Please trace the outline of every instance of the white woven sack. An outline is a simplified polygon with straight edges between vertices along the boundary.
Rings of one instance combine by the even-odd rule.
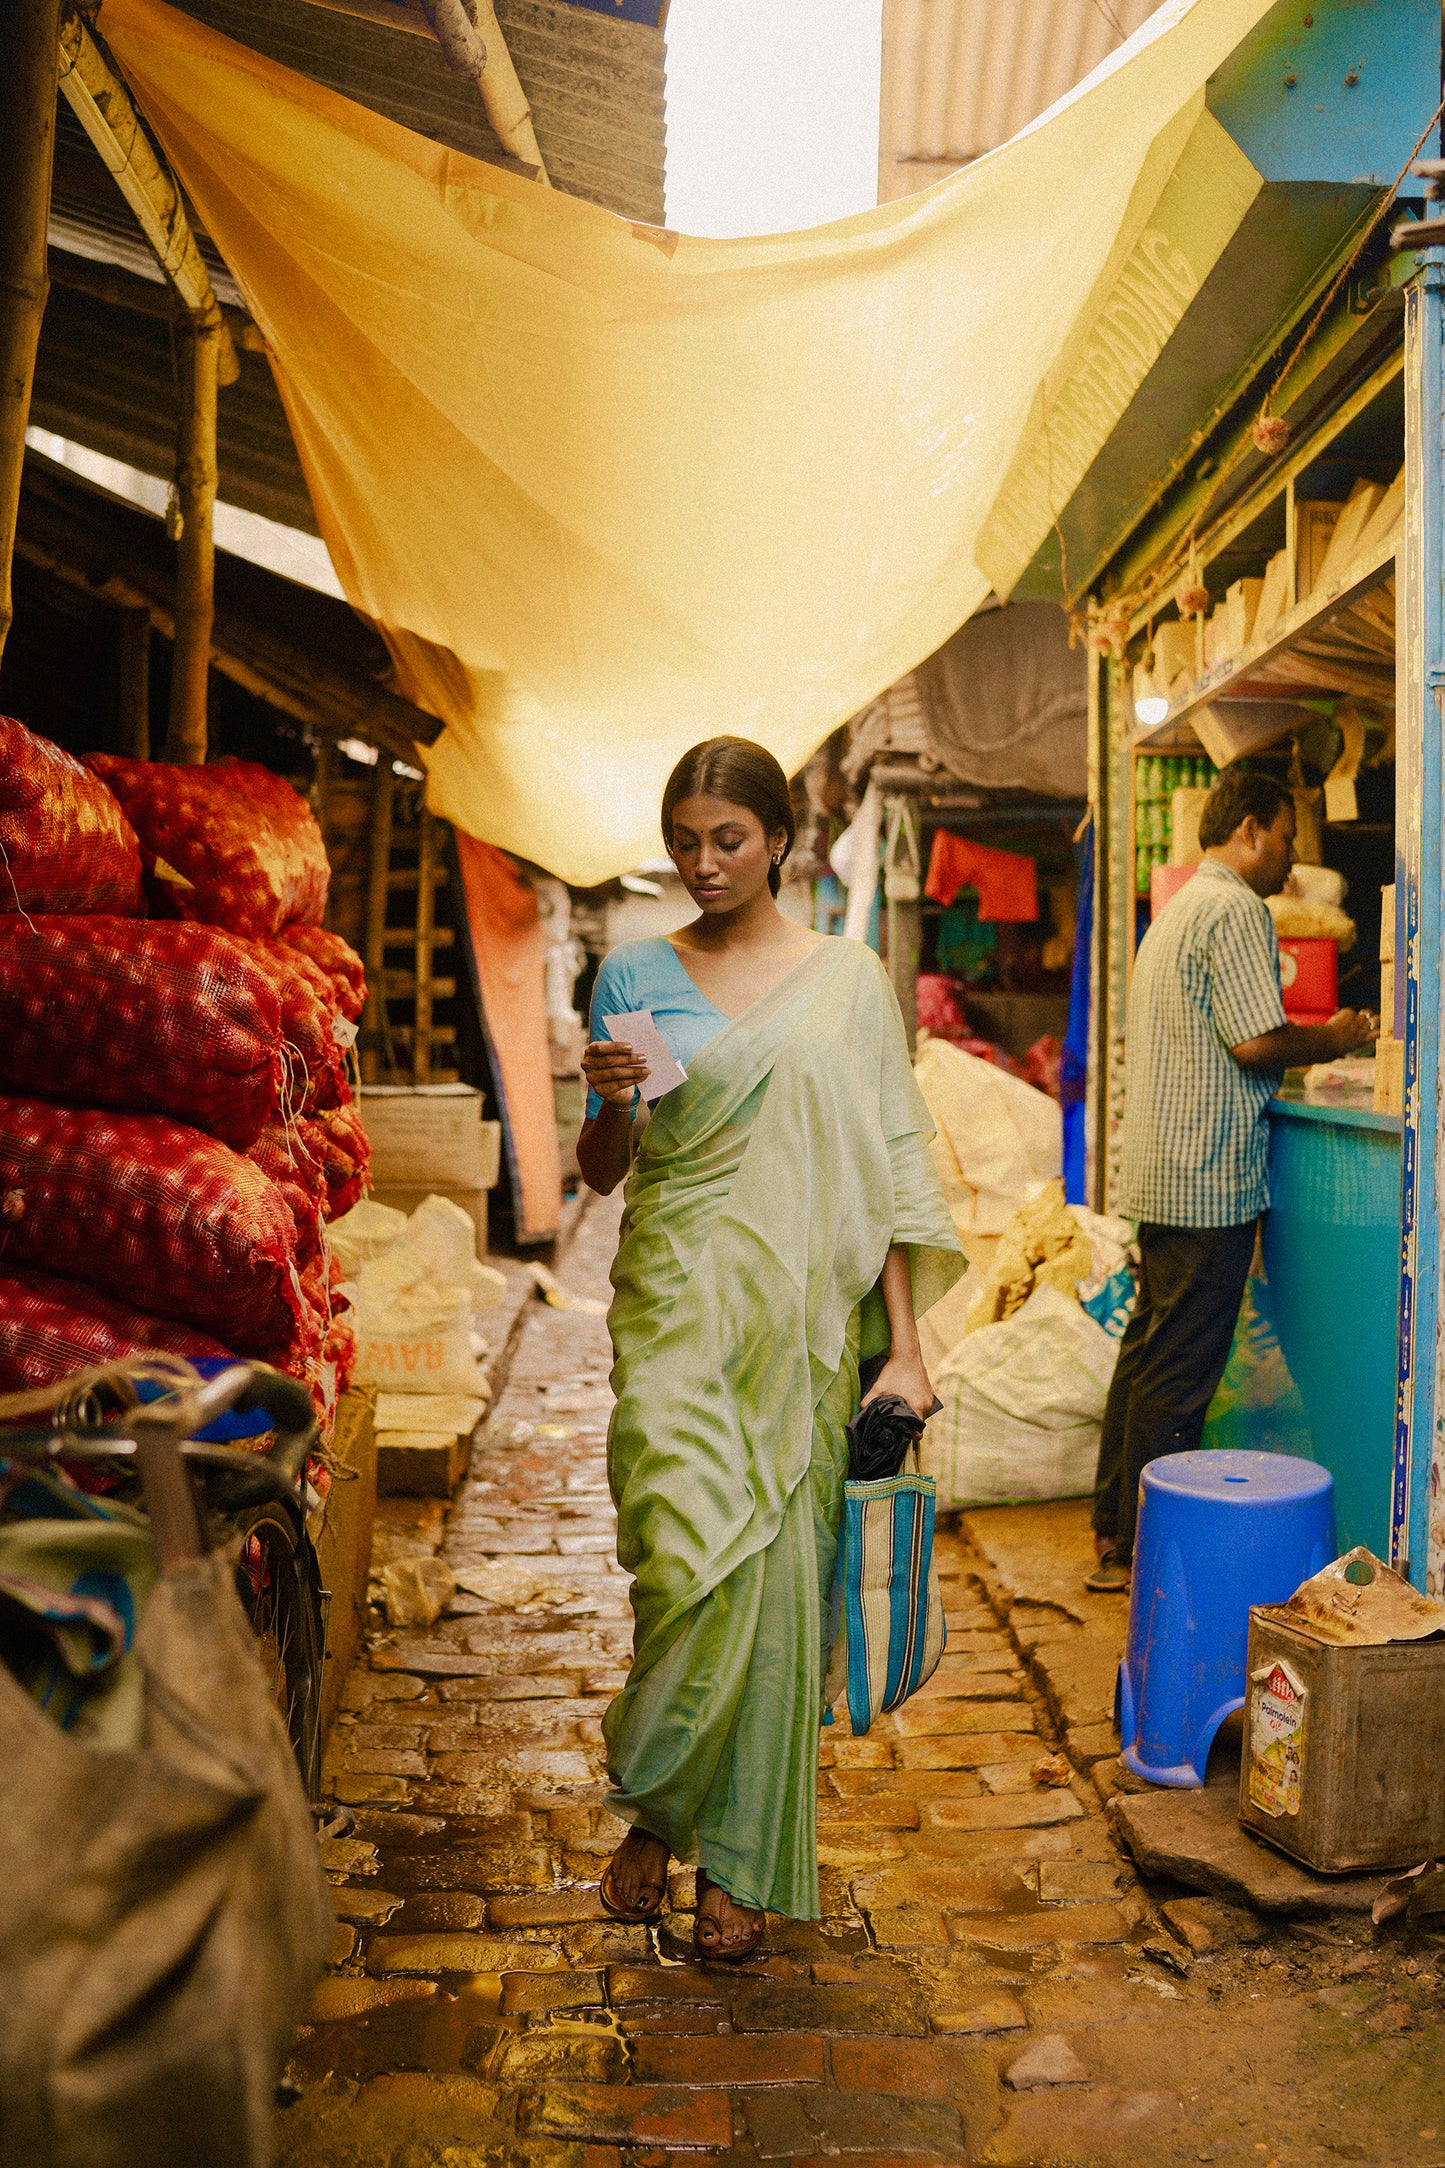
[[[937,1483],[939,1509],[1085,1496],[1093,1490],[1102,1414],[1119,1347],[1070,1297],[1040,1285],[1010,1319],[965,1335],[934,1376],[935,1391],[945,1405],[924,1430],[921,1466]]]

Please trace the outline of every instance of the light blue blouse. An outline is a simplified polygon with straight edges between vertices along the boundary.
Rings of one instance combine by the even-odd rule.
[[[731,1020],[699,991],[669,940],[660,937],[626,943],[611,951],[600,965],[593,992],[589,1035],[592,1041],[610,1040],[604,1017],[650,1009],[666,1046],[683,1067]],[[589,1089],[586,1111],[590,1119],[602,1105],[599,1095]]]

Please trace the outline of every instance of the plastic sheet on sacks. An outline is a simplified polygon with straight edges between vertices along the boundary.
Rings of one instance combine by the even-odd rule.
[[[0,1391],[21,1391],[45,1386],[77,1370],[154,1352],[167,1352],[191,1358],[228,1357],[230,1351],[215,1339],[178,1322],[152,1317],[78,1282],[38,1272],[0,1271]]]
[[[277,1108],[282,1082],[281,1011],[272,976],[232,937],[208,927],[82,914],[22,916],[0,916],[0,1088],[90,1105],[168,1114],[246,1151]]]
[[[140,847],[134,831],[113,794],[85,765],[12,718],[0,716],[0,911],[144,913]]]
[[[344,938],[330,930],[319,926],[293,924],[284,928],[280,937],[283,943],[306,956],[326,974],[331,983],[337,1005],[343,1017],[354,1022],[361,1018],[367,995],[365,969],[362,959]]]
[[[197,767],[137,761],[97,752],[86,763],[114,791],[137,833],[157,906],[177,918],[208,923],[254,939],[275,936],[290,920],[319,925],[325,908],[330,872],[320,829],[307,803],[287,781],[257,763],[226,758]]]
[[[67,1108],[31,1099],[0,1097],[0,1225],[4,1225],[4,1267],[37,1267],[71,1277],[160,1317],[174,1318],[220,1336],[240,1354],[283,1348],[303,1352],[318,1337],[307,1312],[295,1267],[295,1225],[283,1197],[256,1165],[217,1140],[163,1117]]]

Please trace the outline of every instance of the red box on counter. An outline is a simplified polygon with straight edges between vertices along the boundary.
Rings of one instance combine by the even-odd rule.
[[[1338,1007],[1338,950],[1335,941],[1323,938],[1283,938],[1279,940],[1281,984],[1285,1013],[1293,1021],[1314,1023],[1328,1020]]]

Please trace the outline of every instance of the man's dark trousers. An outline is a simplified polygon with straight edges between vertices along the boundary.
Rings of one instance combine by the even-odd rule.
[[[1226,1364],[1253,1253],[1257,1221],[1251,1220],[1234,1226],[1204,1230],[1143,1223],[1138,1231],[1141,1263],[1138,1303],[1124,1335],[1104,1414],[1092,1520],[1095,1532],[1112,1540],[1122,1562],[1132,1559],[1140,1478],[1145,1465],[1159,1456],[1199,1447],[1207,1410]]]

